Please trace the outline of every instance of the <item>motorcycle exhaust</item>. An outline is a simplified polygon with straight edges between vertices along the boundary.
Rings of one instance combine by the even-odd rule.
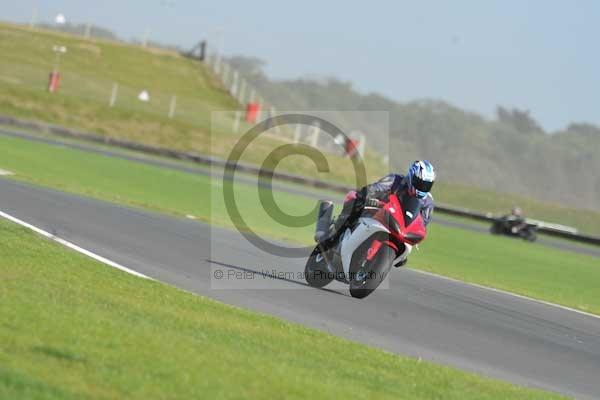
[[[332,201],[321,201],[319,208],[315,236],[314,238],[316,242],[320,242],[322,238],[327,236],[332,222],[334,205]]]

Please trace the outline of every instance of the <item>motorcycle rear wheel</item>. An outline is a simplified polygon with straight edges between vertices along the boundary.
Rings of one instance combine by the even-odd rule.
[[[334,274],[330,273],[325,258],[322,256],[320,246],[316,246],[307,261],[304,274],[306,282],[312,287],[321,288],[331,283],[334,279]]]

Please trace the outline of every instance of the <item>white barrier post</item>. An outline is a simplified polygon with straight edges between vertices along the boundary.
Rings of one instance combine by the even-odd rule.
[[[313,130],[311,138],[311,146],[317,148],[319,136],[320,134],[320,124],[316,121],[312,129]]]
[[[359,143],[357,149],[362,158],[365,154],[366,143],[366,139],[365,135],[361,133],[359,137]]]
[[[144,35],[142,43],[142,47],[147,47],[148,38],[149,34],[149,30],[148,28],[144,31]]]
[[[300,143],[301,131],[301,125],[297,124],[295,126],[294,135],[294,139],[293,139],[296,144]]]
[[[216,61],[215,53],[213,51],[211,46],[207,44],[206,53],[206,63],[210,70],[211,69],[214,73],[214,65]]]
[[[218,34],[218,39],[215,39],[215,43],[218,43],[215,47],[215,56],[216,58],[214,68],[215,74],[220,75],[222,66],[222,59],[221,55],[223,51],[224,45],[224,40],[223,33],[219,28],[216,32],[217,36]]]
[[[227,87],[227,81],[229,73],[229,64],[225,63],[223,63],[223,69],[222,80],[223,86]]]
[[[236,70],[234,70],[233,75],[233,81],[230,88],[230,93],[232,97],[236,98],[238,89],[238,71]]]
[[[88,21],[88,23],[86,23],[84,37],[85,39],[89,40],[91,35],[91,25]]]
[[[176,110],[176,95],[173,95],[171,99],[169,111],[168,117],[171,119],[173,118]]]
[[[115,104],[117,99],[119,86],[118,83],[114,83],[112,89],[110,98],[109,103],[109,107],[113,107]]]
[[[215,54],[215,59],[214,70],[215,74],[220,75],[221,61],[221,57],[219,52],[217,50]]]
[[[263,97],[258,96],[257,103],[258,101],[258,108],[257,117],[257,121],[261,121],[262,120],[262,116],[264,113],[263,109],[264,105],[264,100],[261,98]]]
[[[235,112],[233,124],[233,132],[236,133],[239,131],[241,116],[241,110],[240,112],[239,110]]]
[[[274,122],[275,121],[277,120],[276,115],[276,111],[274,107],[271,107],[270,110],[270,118],[272,118]],[[280,126],[278,125],[276,125],[275,128],[274,127],[276,133],[279,134],[281,133]]]
[[[240,104],[244,105],[244,101],[246,88],[246,82],[243,78],[241,81],[241,85],[240,90],[238,101]]]
[[[30,28],[33,29],[35,28],[37,21],[37,16],[38,12],[37,8],[34,7],[32,11],[32,13],[30,21]]]

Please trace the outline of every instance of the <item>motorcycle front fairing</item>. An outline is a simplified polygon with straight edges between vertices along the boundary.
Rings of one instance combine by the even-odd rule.
[[[343,270],[346,277],[350,276],[350,271],[352,258],[356,249],[370,237],[377,232],[383,232],[390,235],[390,230],[382,223],[375,218],[367,217],[360,217],[354,229],[355,230],[347,229],[342,236],[340,251]]]
[[[426,229],[420,211],[420,201],[414,197],[406,196],[402,198],[402,205],[396,195],[390,195],[387,202],[381,208],[367,209],[352,228],[347,228],[340,240],[340,255],[343,272],[346,277],[350,276],[352,259],[358,247],[379,231],[383,233],[390,239],[383,241],[373,240],[367,254],[367,259],[373,258],[383,243],[394,249],[397,253],[394,264],[405,258],[410,254],[412,247],[422,241],[426,235]],[[402,207],[406,203],[407,207]]]

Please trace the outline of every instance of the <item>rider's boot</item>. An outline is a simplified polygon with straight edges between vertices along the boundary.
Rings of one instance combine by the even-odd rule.
[[[315,239],[323,249],[327,250],[334,246],[344,229],[351,221],[353,214],[353,204],[345,203],[341,212],[335,220],[329,226],[326,230],[323,229],[317,232]]]
[[[321,201],[319,208],[315,234],[314,239],[316,242],[320,242],[324,239],[330,236],[330,231],[332,223],[333,215],[333,210],[334,206],[332,201]]]
[[[320,236],[317,240],[320,246],[327,249],[331,248],[335,243],[339,237],[346,223],[347,218],[343,218],[340,214],[330,226],[328,230],[324,234]]]

